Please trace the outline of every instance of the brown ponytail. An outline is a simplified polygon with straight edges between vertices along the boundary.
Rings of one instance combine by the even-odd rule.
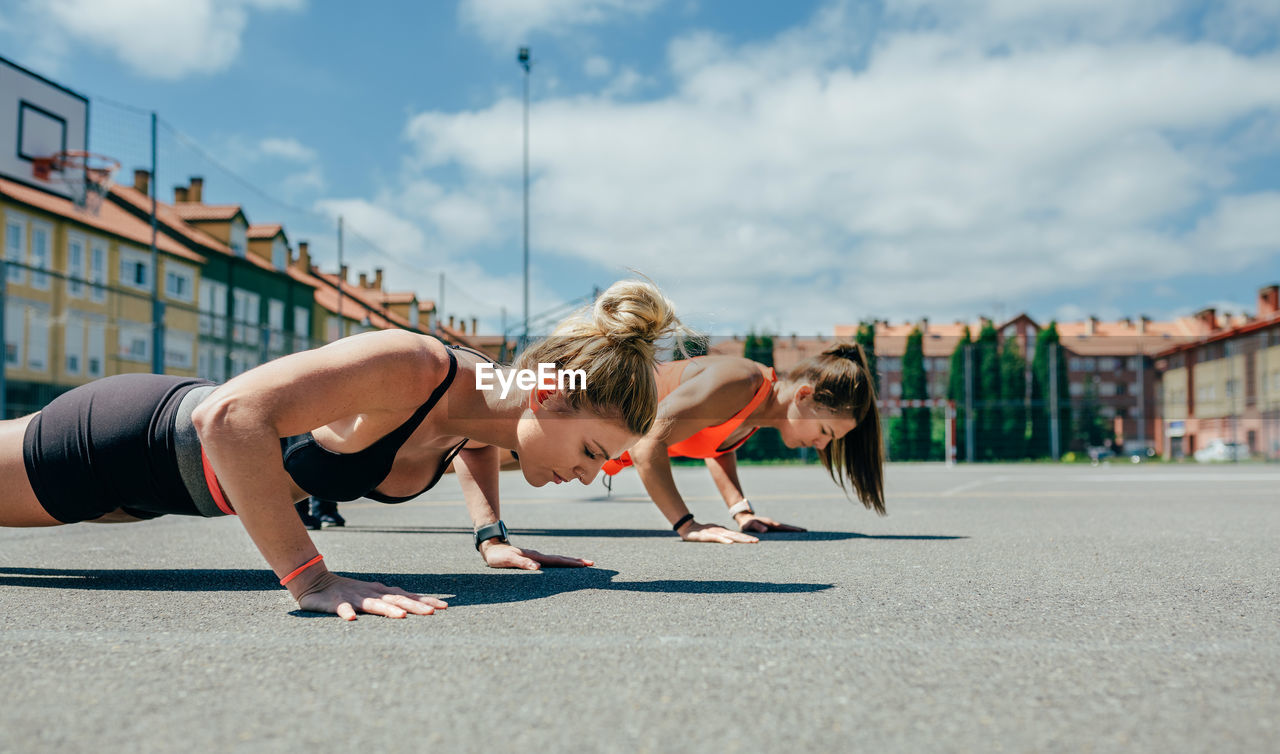
[[[813,399],[818,404],[854,418],[857,426],[848,435],[833,440],[819,452],[820,460],[834,481],[847,492],[846,480],[851,481],[861,503],[881,515],[885,514],[883,479],[884,457],[882,431],[873,379],[863,349],[857,343],[841,343],[797,365],[787,375],[788,381],[808,383],[814,387]]]

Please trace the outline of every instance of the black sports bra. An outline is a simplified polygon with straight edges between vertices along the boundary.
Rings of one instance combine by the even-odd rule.
[[[450,361],[448,374],[431,395],[404,423],[363,450],[351,453],[339,453],[326,449],[317,442],[311,433],[281,438],[284,468],[304,491],[320,499],[345,502],[365,497],[384,503],[401,503],[415,498],[433,487],[466,443],[466,438],[446,453],[430,483],[418,493],[405,497],[393,497],[378,493],[374,489],[390,474],[397,452],[421,423],[450,386],[457,372],[457,361],[453,351],[459,346],[448,346],[446,350]]]

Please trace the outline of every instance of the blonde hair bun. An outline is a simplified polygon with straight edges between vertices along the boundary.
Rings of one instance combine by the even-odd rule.
[[[671,301],[652,283],[638,280],[625,280],[614,283],[596,299],[592,312],[592,320],[599,335],[617,342],[636,341],[650,345],[682,328]]]

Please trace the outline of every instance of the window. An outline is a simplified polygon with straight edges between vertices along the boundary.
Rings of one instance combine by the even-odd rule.
[[[173,299],[188,303],[193,302],[195,294],[195,272],[193,268],[167,260],[165,266],[165,295]]]
[[[203,344],[200,349],[197,370],[200,377],[218,382],[226,381],[226,353],[225,349],[209,344]]]
[[[81,236],[68,235],[68,244],[67,271],[68,274],[67,287],[68,296],[78,298],[84,296],[85,262],[85,241]]]
[[[225,337],[226,331],[227,297],[227,286],[222,283],[206,279],[201,279],[199,285],[199,302],[198,306],[201,313],[199,319],[199,333],[207,335],[213,335],[220,338]]]
[[[1002,335],[1007,338],[1015,337],[1017,334],[1017,329],[1016,325],[1010,324],[1002,331]]]
[[[1136,396],[1142,393],[1141,383],[1137,382],[1134,382],[1129,384],[1128,390],[1130,395],[1134,395]]]
[[[1082,361],[1082,370],[1084,371],[1091,372],[1096,371],[1096,362],[1094,358],[1084,358]]]
[[[11,219],[6,222],[5,241],[5,259],[10,262],[23,263],[25,254],[25,220]],[[25,270],[21,267],[14,265],[7,265],[7,282],[21,284],[25,281]]]
[[[79,317],[73,314],[69,314],[64,331],[64,370],[71,375],[80,375],[83,369],[85,339],[84,334],[84,323]]]
[[[93,285],[90,291],[90,299],[97,302],[102,302],[106,300],[107,268],[107,247],[104,241],[95,239],[91,241],[89,282]]]
[[[419,327],[419,311],[416,300],[410,303],[409,314],[409,322],[411,326],[416,328]]]
[[[243,373],[258,365],[257,355],[252,352],[240,350],[233,350],[231,353],[231,376],[233,377]]]
[[[310,309],[300,306],[295,306],[293,317],[293,330],[295,338],[294,350],[301,350],[309,347],[310,327]]]
[[[50,246],[51,230],[49,226],[41,224],[33,223],[31,230],[30,266],[39,270],[50,270]],[[31,286],[43,290],[49,288],[49,276],[43,272],[33,270],[31,274]]]
[[[1103,397],[1111,397],[1116,395],[1116,384],[1111,382],[1099,382],[1098,389],[1099,395]]]
[[[193,365],[194,342],[192,336],[188,333],[171,329],[166,329],[164,338],[165,344],[165,366],[181,369],[191,369]]]
[[[1111,372],[1115,371],[1118,367],[1117,359],[1109,357],[1105,357],[1098,359],[1098,371]]]
[[[247,234],[247,226],[238,218],[232,221],[229,245],[235,257],[244,258],[246,254]]]
[[[272,242],[272,264],[275,269],[282,270],[286,267],[288,258],[288,251],[284,242],[278,237]]]
[[[1082,363],[1081,359],[1075,357],[1071,357],[1069,361],[1069,371],[1078,372],[1082,370]]]
[[[897,382],[893,382],[890,386],[890,393],[892,397],[897,398],[901,396],[902,392],[902,387],[901,383]]]
[[[48,315],[45,311],[33,308],[28,308],[28,349],[26,362],[29,369],[36,371],[45,371],[49,365],[49,336],[50,324]]]
[[[1072,397],[1081,397],[1084,393],[1084,384],[1081,382],[1074,382],[1074,381],[1069,384],[1069,395]]]
[[[278,351],[284,349],[284,313],[285,309],[284,302],[276,299],[268,299],[269,348]]]
[[[12,302],[5,302],[5,361],[8,366],[17,367],[21,365],[23,360],[23,353],[26,307]]]
[[[121,321],[118,330],[118,354],[121,359],[136,362],[149,363],[151,359],[151,327],[146,324]]]
[[[237,288],[233,290],[233,339],[250,345],[255,345],[259,342],[260,306],[260,298],[258,294]]]
[[[92,377],[102,377],[105,369],[105,355],[106,351],[105,342],[106,324],[100,321],[89,321],[87,329],[87,376]]]
[[[1129,385],[1125,383],[1115,383],[1114,387],[1115,395],[1119,395],[1121,396],[1126,395],[1128,391]]]
[[[1134,372],[1139,371],[1140,367],[1140,357],[1130,357],[1127,361],[1127,369]]]
[[[142,251],[120,247],[120,268],[119,277],[121,285],[136,290],[151,291],[151,259],[149,254]]]

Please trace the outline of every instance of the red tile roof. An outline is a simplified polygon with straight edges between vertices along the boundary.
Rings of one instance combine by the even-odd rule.
[[[103,201],[97,214],[81,209],[68,199],[6,179],[0,178],[0,194],[20,203],[143,246],[149,247],[151,242],[151,225],[111,201]],[[207,259],[162,233],[156,233],[157,249],[202,265]]]
[[[176,207],[157,200],[156,211],[158,221],[193,243],[199,245],[210,252],[227,256],[235,256],[229,246],[195,226],[188,224]],[[131,186],[116,184],[111,187],[111,196],[132,206],[146,214],[150,212],[151,201],[149,196],[138,191]],[[240,258],[262,269],[279,273],[269,262],[253,254],[247,254]]]
[[[416,298],[416,293],[412,292],[381,292],[369,291],[378,296],[378,299],[385,304],[405,304],[412,303]]]
[[[1141,352],[1150,356],[1167,349],[1172,343],[1187,342],[1204,337],[1209,331],[1207,325],[1197,317],[1184,317],[1169,322],[1145,321],[1139,334],[1139,320],[1057,322],[1060,343],[1069,351],[1081,356],[1132,355]],[[974,322],[925,323],[923,349],[925,357],[945,357],[951,354],[963,336],[963,329],[967,325],[973,338],[982,330],[984,320]],[[895,357],[905,354],[907,336],[921,323],[897,323],[877,322],[876,327],[876,355]],[[839,340],[853,340],[858,325],[837,325],[833,331]],[[993,326],[999,333],[1010,323],[1026,320],[1040,329],[1040,325],[1023,314]]]
[[[178,202],[173,205],[176,212],[185,220],[189,222],[214,221],[228,221],[239,215],[243,214],[240,205],[210,205],[197,202]]]
[[[263,225],[249,225],[247,231],[247,239],[259,240],[260,239],[271,239],[283,234],[283,227],[279,224],[267,224]]]
[[[157,201],[156,206],[157,219],[159,223],[177,232],[189,241],[215,253],[232,255],[230,247],[202,230],[187,224],[171,205]],[[110,197],[122,201],[142,212],[149,214],[151,206],[150,197],[130,186],[115,183],[110,190]]]

